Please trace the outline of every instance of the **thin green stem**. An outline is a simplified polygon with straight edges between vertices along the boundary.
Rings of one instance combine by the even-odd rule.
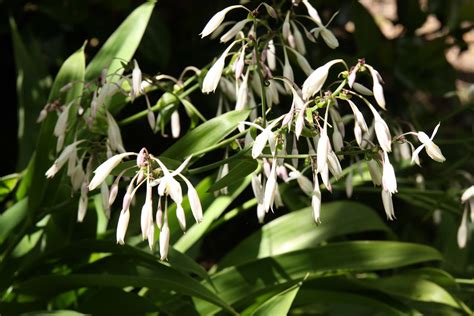
[[[260,63],[261,59],[261,56],[258,47],[258,41],[255,42],[255,43],[256,65],[260,83],[261,104],[262,118],[262,123],[265,128],[266,124],[266,103],[265,84],[265,80],[264,80],[262,68]],[[257,26],[256,19],[254,19],[254,27],[255,33],[257,30]]]

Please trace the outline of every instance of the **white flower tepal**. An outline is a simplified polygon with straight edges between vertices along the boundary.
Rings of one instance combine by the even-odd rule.
[[[243,7],[240,5],[234,5],[226,8],[216,13],[208,22],[200,34],[202,39],[203,38],[209,35],[213,32],[220,26],[224,19],[226,14],[230,11],[236,8]]]
[[[234,41],[223,53],[219,58],[209,70],[204,78],[202,88],[202,92],[207,94],[215,91],[218,85],[224,69],[225,63],[225,59],[228,53],[235,43]]]
[[[392,194],[397,192],[397,183],[393,166],[392,165],[389,160],[387,152],[384,152],[384,159],[383,168],[382,181],[383,189],[391,193]]]
[[[124,157],[135,154],[136,153],[132,153],[129,152],[120,154],[113,156],[100,165],[94,172],[95,174],[91,181],[89,185],[89,190],[93,190],[99,186],[106,178],[115,167],[121,162]]]
[[[446,159],[442,153],[440,148],[433,142],[433,139],[439,129],[440,123],[438,123],[430,138],[425,132],[419,131],[416,135],[422,144],[412,153],[412,163],[417,162],[415,163],[419,164],[418,155],[424,147],[429,157],[438,162],[444,162]]]
[[[310,98],[315,94],[320,91],[326,80],[328,76],[329,69],[336,63],[344,62],[340,59],[336,59],[329,62],[313,71],[309,77],[305,81],[302,88],[303,98],[304,100],[308,100]]]

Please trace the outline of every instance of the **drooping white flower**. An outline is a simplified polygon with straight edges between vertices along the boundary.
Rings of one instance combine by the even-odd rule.
[[[248,98],[248,85],[249,71],[248,69],[238,89],[237,95],[237,99],[236,103],[235,110],[243,110],[247,104]]]
[[[117,165],[126,157],[132,155],[137,155],[131,152],[125,152],[127,153],[118,154],[113,156],[101,164],[94,172],[94,176],[89,184],[89,190],[93,190],[99,186],[106,178]]]
[[[440,123],[438,123],[430,137],[420,130],[416,135],[422,144],[412,153],[412,163],[419,161],[418,156],[422,149],[425,148],[426,152],[429,156],[429,157],[438,162],[443,162],[447,159],[443,155],[440,149],[433,141],[433,139],[439,129]]]
[[[375,122],[375,130],[376,136],[380,146],[384,152],[391,152],[391,143],[392,139],[389,128],[388,127],[386,123],[372,105],[368,104],[373,114]]]
[[[377,103],[381,108],[385,110],[385,100],[384,95],[383,88],[381,84],[383,81],[380,75],[377,70],[376,70],[371,66],[366,64],[365,66],[368,68],[373,80],[373,93]]]
[[[367,164],[371,179],[374,185],[381,185],[382,183],[382,173],[379,165],[376,160],[373,159],[369,161],[368,160]]]
[[[381,193],[383,205],[387,218],[388,219],[390,220],[394,220],[395,219],[393,203],[392,198],[392,193],[389,192],[384,189]]]
[[[306,6],[308,13],[311,18],[318,26],[323,26],[322,21],[316,9],[310,4],[308,0],[302,0],[303,4]]]
[[[59,152],[62,148],[64,143],[64,139],[67,127],[67,125],[69,114],[70,107],[72,103],[70,103],[66,106],[65,106],[63,110],[59,116],[56,122],[53,133],[58,138],[57,142],[56,151]]]
[[[283,115],[275,120],[265,128],[263,128],[255,123],[247,122],[241,122],[245,124],[252,126],[262,131],[255,139],[252,149],[252,157],[255,159],[260,155],[268,142],[272,155],[275,155],[276,151],[276,142],[274,134],[271,130],[274,128],[283,117]]]
[[[267,46],[267,61],[268,65],[271,70],[275,70],[276,68],[276,51],[273,39],[270,39]]]
[[[273,159],[271,170],[266,182],[263,201],[264,208],[266,212],[272,207],[274,200],[275,195],[275,191],[278,189],[277,184],[276,163],[276,159]]]
[[[319,173],[323,171],[327,166],[328,152],[329,154],[330,147],[329,138],[327,134],[326,124],[324,124],[324,126],[320,133],[320,135],[317,147],[317,172]]]
[[[234,38],[244,27],[247,23],[251,21],[250,19],[245,19],[238,22],[230,29],[224,34],[221,36],[220,41],[221,43],[225,43]]]
[[[206,37],[217,29],[223,21],[225,17],[226,14],[230,11],[237,8],[242,7],[241,5],[234,5],[226,8],[216,13],[208,22],[200,34],[202,38]]]
[[[149,179],[147,179],[146,194],[145,201],[141,211],[141,227],[142,237],[144,241],[149,235],[149,230],[153,225],[153,213],[152,188]]]
[[[303,36],[294,22],[291,22],[291,25],[293,29],[293,32],[295,40],[295,46],[297,51],[302,54],[306,54],[306,48],[304,42]]]
[[[286,78],[291,82],[295,81],[294,80],[294,75],[293,70],[290,64],[287,54],[286,49],[284,49],[284,61],[283,72],[283,76]],[[285,82],[285,86],[291,86],[291,85]]]
[[[305,81],[302,88],[303,98],[305,100],[307,100],[315,94],[320,91],[326,80],[328,76],[329,69],[336,63],[344,62],[340,59],[336,59],[329,62],[313,71],[309,77]]]
[[[81,140],[70,144],[64,148],[64,149],[57,159],[55,161],[51,167],[46,171],[45,176],[48,178],[52,178],[64,165],[69,159],[71,156],[76,154],[77,149],[77,145],[83,142],[85,140]]]
[[[191,211],[197,223],[201,222],[203,219],[203,215],[202,206],[200,201],[199,196],[196,190],[192,184],[188,179],[181,175],[180,174],[181,177],[185,182],[187,186],[187,192],[189,203],[190,203]]]
[[[180,122],[180,118],[178,110],[175,110],[171,115],[171,130],[172,136],[173,138],[177,138],[180,136],[181,128]]]
[[[395,174],[394,169],[392,165],[389,160],[387,152],[384,152],[383,174],[382,175],[382,185],[384,190],[389,192],[392,194],[397,192],[397,183]]]
[[[82,182],[81,191],[81,195],[80,195],[78,208],[77,219],[78,222],[83,222],[83,220],[86,214],[88,205],[88,194],[87,181]]]
[[[469,188],[464,191],[461,197],[461,202],[467,204],[465,205],[469,205],[470,211],[470,216],[471,222],[474,222],[474,186],[470,186]]]
[[[166,211],[165,214],[162,228],[161,229],[159,237],[160,258],[160,260],[167,260],[168,252],[169,249],[170,231],[167,218]]]
[[[337,180],[342,176],[342,168],[340,164],[339,160],[336,154],[331,150],[328,154],[327,158],[328,160],[328,164],[329,170]]]
[[[320,220],[321,204],[321,193],[317,176],[317,174],[314,178],[314,188],[312,194],[311,202],[313,219],[314,220],[317,225],[321,222]]]
[[[180,227],[183,232],[186,231],[186,218],[182,204],[176,204],[176,215]]]
[[[349,198],[351,198],[353,193],[353,170],[351,167],[351,169],[347,177],[346,176],[345,186],[346,196]]]
[[[131,94],[132,98],[139,96],[142,92],[141,86],[142,82],[142,73],[140,69],[136,60],[134,60],[134,68],[132,72],[132,92]]]
[[[107,111],[106,110],[107,128],[107,134],[110,146],[113,151],[118,151],[116,152],[124,153],[125,151],[121,135],[120,129],[116,121],[113,116]]]
[[[338,47],[339,45],[338,39],[336,37],[330,30],[323,26],[321,26],[319,32],[319,33],[328,47],[332,49],[334,49]]]
[[[288,11],[285,17],[285,19],[282,28],[282,34],[284,39],[288,41],[288,39],[290,32],[290,21],[289,23],[290,15],[290,11]]]
[[[222,75],[223,70],[225,65],[225,59],[230,50],[236,42],[232,42],[219,58],[209,70],[204,78],[202,88],[202,92],[207,94],[215,91]]]
[[[116,237],[117,243],[122,245],[126,242],[124,242],[125,236],[127,230],[130,217],[130,212],[128,208],[126,209],[122,209],[119,218],[116,233]]]
[[[468,211],[467,204],[464,209],[462,219],[459,227],[457,233],[457,241],[458,245],[461,249],[465,247],[467,243],[469,229],[467,221],[467,213]]]
[[[305,120],[306,108],[305,104],[298,112],[295,124],[295,135],[298,140],[302,132],[303,128],[305,124]]]
[[[289,177],[286,181],[296,180],[300,188],[303,192],[309,196],[311,196],[311,195],[313,191],[313,183],[305,176],[300,172],[295,169],[289,173]]]
[[[353,82],[353,86],[352,88],[357,92],[363,95],[370,96],[374,95],[373,94],[373,92],[363,85],[359,83],[355,82],[354,84]]]

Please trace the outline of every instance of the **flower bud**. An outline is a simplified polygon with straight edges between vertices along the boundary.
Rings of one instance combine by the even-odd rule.
[[[100,165],[94,172],[94,176],[91,181],[89,185],[89,190],[93,190],[101,184],[115,167],[121,162],[123,158],[132,154],[134,153],[121,153],[123,154],[118,154],[113,156]]]
[[[226,14],[230,11],[236,8],[243,7],[239,5],[234,5],[226,8],[216,13],[208,22],[200,34],[202,39],[203,38],[207,36],[216,30],[223,21],[225,17]]]
[[[126,209],[121,211],[118,222],[116,233],[116,237],[117,243],[122,245],[126,242],[124,242],[125,235],[127,230],[130,217],[130,214],[129,209]]]
[[[303,84],[302,91],[304,100],[307,100],[315,94],[320,91],[328,76],[329,69],[336,63],[342,62],[341,58],[340,59],[333,60],[318,68],[307,78]]]

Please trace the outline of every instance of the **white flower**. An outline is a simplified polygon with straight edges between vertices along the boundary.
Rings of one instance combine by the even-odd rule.
[[[181,177],[185,182],[187,186],[187,193],[192,213],[197,223],[201,222],[203,219],[203,215],[202,206],[200,201],[199,196],[196,190],[192,184],[188,179],[181,175],[180,174]]]
[[[352,167],[347,177],[346,178],[345,184],[346,192],[346,196],[349,198],[351,198],[353,193],[353,170]]]
[[[355,82],[354,83],[352,88],[357,92],[363,95],[370,96],[374,95],[373,94],[373,92],[363,85],[359,83]]]
[[[271,70],[275,70],[276,66],[276,51],[273,39],[268,42],[267,51],[267,61],[268,65]]]
[[[66,106],[65,106],[63,110],[59,116],[55,125],[54,130],[53,132],[56,137],[58,137],[56,149],[57,153],[58,152],[62,149],[64,142],[64,137],[66,132],[69,113],[70,107],[72,103],[71,103]]]
[[[316,9],[310,4],[308,0],[303,0],[303,3],[306,7],[309,15],[314,22],[320,26],[322,25],[322,21]]]
[[[78,211],[77,216],[77,221],[79,222],[83,222],[83,220],[86,214],[88,205],[88,196],[87,181],[82,182],[81,191],[81,195],[79,201]]]
[[[365,120],[362,113],[360,111],[357,107],[351,100],[347,100],[354,114],[354,119],[355,123],[354,128],[354,132],[357,143],[360,148],[362,141],[362,137],[363,133],[368,131],[368,128]]]
[[[412,163],[417,162],[420,151],[424,148],[429,156],[434,160],[438,162],[443,162],[447,159],[443,155],[439,147],[432,141],[438,130],[440,123],[438,123],[430,137],[420,130],[416,135],[422,144],[412,153]]]
[[[284,61],[283,72],[283,76],[291,82],[295,81],[294,80],[294,74],[291,66],[285,49],[284,52]],[[290,84],[286,83],[285,82],[286,87],[291,86]]]
[[[315,94],[320,91],[327,78],[329,70],[334,64],[342,62],[341,58],[340,59],[333,60],[318,68],[307,78],[303,84],[302,91],[304,100],[307,100]]]
[[[282,28],[282,34],[284,39],[287,40],[288,40],[289,35],[290,31],[290,26],[289,19],[290,11],[288,11],[285,17],[285,19]]]
[[[381,185],[382,183],[382,173],[378,164],[377,161],[372,159],[373,160],[368,161],[367,164],[371,179],[374,185]]]
[[[116,152],[124,153],[125,151],[119,127],[113,116],[107,111],[106,110],[107,126],[108,126],[107,130],[107,134],[109,141],[110,146],[113,151],[118,151]]]
[[[168,255],[169,245],[170,236],[170,232],[166,215],[165,214],[164,222],[160,232],[159,238],[160,254],[160,260],[166,260]]]
[[[319,183],[316,175],[315,178],[314,188],[312,194],[311,202],[313,219],[314,219],[315,223],[319,224],[322,221],[320,221],[321,201],[321,192],[319,188]]]
[[[338,47],[339,45],[339,43],[337,39],[333,33],[325,27],[321,25],[319,33],[323,39],[326,44],[332,49],[334,49]]]
[[[117,165],[121,162],[123,158],[127,156],[133,155],[136,153],[128,152],[126,153],[118,154],[113,156],[104,162],[98,167],[96,169],[94,172],[94,176],[89,184],[89,190],[93,190],[99,186],[106,178]]]
[[[175,110],[171,115],[171,127],[172,137],[174,138],[178,138],[180,134],[181,129],[180,122],[180,118],[178,110]]]
[[[178,220],[179,225],[182,231],[186,231],[186,217],[184,211],[184,210],[181,204],[177,204],[176,211],[176,216]]]
[[[457,232],[457,241],[459,248],[463,248],[466,246],[468,237],[468,233],[469,229],[467,221],[467,213],[468,209],[467,204],[464,209],[464,210],[461,222]]]
[[[313,190],[313,185],[311,181],[305,176],[300,172],[296,170],[294,170],[289,173],[289,177],[286,181],[296,180],[301,190],[306,194],[310,196],[312,194]]]
[[[305,125],[304,120],[305,120],[306,108],[305,104],[298,112],[295,124],[295,135],[298,140],[302,132],[304,125]]]
[[[272,155],[275,155],[276,151],[276,143],[274,133],[270,130],[284,117],[282,116],[275,120],[265,128],[263,128],[255,123],[247,122],[241,122],[244,124],[252,126],[262,131],[255,139],[252,149],[252,157],[255,159],[260,155],[268,142],[269,144]]]
[[[228,53],[233,46],[237,42],[233,42],[223,53],[219,58],[209,70],[204,78],[202,88],[202,92],[207,94],[215,91],[222,75],[223,70],[225,65],[225,59]]]
[[[392,137],[391,136],[390,131],[386,123],[372,105],[368,104],[373,114],[375,122],[375,131],[377,139],[380,145],[380,146],[384,152],[391,152],[391,141]]]
[[[391,220],[395,219],[393,203],[392,198],[392,193],[388,192],[390,191],[382,190],[381,194],[382,198],[382,200],[385,212],[387,216],[387,219]]]
[[[326,125],[326,123],[321,131],[319,140],[317,146],[317,172],[321,172],[327,167],[327,163],[328,155],[330,148],[329,138],[327,134]]]
[[[304,42],[303,37],[301,33],[295,23],[291,22],[291,24],[293,28],[293,34],[294,32],[296,50],[303,55],[306,54],[306,48]]]
[[[225,43],[227,42],[236,36],[238,32],[240,32],[247,23],[251,21],[250,19],[246,19],[238,22],[229,30],[223,35],[221,36],[220,41],[221,43]]]
[[[377,70],[376,70],[371,66],[366,64],[365,66],[369,69],[371,75],[373,80],[373,93],[377,103],[381,108],[385,110],[385,100],[383,90],[383,88],[381,84],[383,81],[380,75]]]
[[[471,186],[462,193],[461,199],[462,203],[468,203],[470,210],[470,216],[471,222],[474,222],[474,186]]]
[[[182,191],[181,186],[178,181],[174,179],[174,175],[175,176],[182,172],[191,159],[190,155],[175,171],[171,172],[166,167],[159,159],[155,158],[154,159],[160,166],[163,172],[163,176],[160,181],[158,188],[158,192],[160,196],[164,196],[165,194],[169,195],[174,202],[179,206],[182,202]]]
[[[240,5],[234,5],[226,8],[216,13],[208,22],[200,34],[202,39],[203,38],[207,36],[216,30],[223,21],[225,17],[226,14],[230,11],[236,8],[243,7]]]
[[[153,221],[152,188],[150,184],[150,182],[147,178],[146,194],[145,201],[141,211],[141,225],[142,237],[144,240],[148,237],[149,233],[149,229],[153,226]]]
[[[263,205],[266,212],[272,207],[275,195],[275,191],[278,189],[277,186],[276,164],[276,159],[273,159],[271,170],[266,183],[265,188],[263,201]]]
[[[337,152],[342,151],[340,150],[344,147],[342,135],[337,127],[335,127],[332,136],[333,146],[334,144],[334,150]]]
[[[77,149],[77,145],[84,141],[80,140],[70,144],[70,145],[66,146],[62,152],[50,168],[46,171],[45,176],[48,178],[52,178],[64,165],[69,159],[72,156],[76,154]]]
[[[130,217],[130,213],[128,208],[122,210],[119,217],[116,233],[116,237],[117,243],[122,245],[126,242],[124,242],[125,236],[127,230]]]
[[[248,69],[238,89],[237,95],[237,99],[236,103],[235,110],[243,110],[247,104],[248,96],[248,85],[249,71]]]
[[[389,192],[392,194],[397,192],[397,183],[395,175],[394,169],[389,160],[387,152],[384,152],[383,174],[382,175],[382,185],[384,190]]]
[[[132,94],[131,92],[132,98],[133,98],[141,94],[142,92],[141,86],[142,82],[142,73],[140,69],[136,60],[134,60],[134,68],[132,72]]]
[[[339,161],[336,154],[331,150],[328,155],[328,166],[330,171],[336,179],[337,181],[342,175],[342,169]]]

